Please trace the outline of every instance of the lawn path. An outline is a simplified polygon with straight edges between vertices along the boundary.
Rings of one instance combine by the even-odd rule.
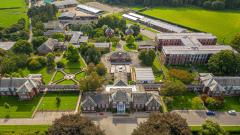
[[[79,108],[81,100],[81,97],[82,93],[80,92],[79,91],[79,95],[76,108],[74,112],[74,114],[78,113]]]

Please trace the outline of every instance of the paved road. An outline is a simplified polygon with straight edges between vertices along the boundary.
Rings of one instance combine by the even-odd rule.
[[[230,115],[226,112],[216,112],[216,115],[214,116],[207,116],[205,112],[205,111],[188,110],[177,110],[172,112],[177,112],[179,114],[184,118],[186,119],[189,125],[201,125],[206,119],[210,119],[215,121],[222,125],[240,125],[240,112],[238,112],[236,116]]]

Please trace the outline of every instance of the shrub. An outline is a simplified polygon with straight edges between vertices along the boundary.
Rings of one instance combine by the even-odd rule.
[[[36,70],[42,68],[42,66],[40,62],[35,59],[32,59],[28,64],[28,68],[32,70]]]
[[[223,102],[212,97],[207,97],[205,103],[208,109],[215,110],[222,109],[224,107],[224,103]]]
[[[207,9],[211,9],[212,6],[212,2],[210,1],[206,1],[203,3],[203,7]]]
[[[219,0],[212,2],[212,9],[219,10],[221,10],[225,8],[225,3],[221,1],[217,1]]]
[[[61,61],[60,61],[55,64],[57,64],[57,68],[64,68],[65,66],[63,62]]]

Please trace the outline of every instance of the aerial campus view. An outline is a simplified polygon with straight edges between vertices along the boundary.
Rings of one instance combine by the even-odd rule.
[[[240,4],[240,0],[0,0],[0,135],[240,135]]]

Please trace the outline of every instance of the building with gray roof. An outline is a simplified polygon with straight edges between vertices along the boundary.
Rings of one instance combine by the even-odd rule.
[[[88,36],[81,36],[79,40],[80,45],[82,43],[87,43],[88,41]]]
[[[74,45],[79,45],[79,41],[80,37],[84,34],[81,32],[73,32],[71,39],[70,38],[70,43]]]
[[[55,39],[49,38],[49,39],[42,44],[42,45],[37,48],[38,52],[39,53],[43,55],[47,54],[54,51],[54,50],[58,48],[61,49],[65,49],[65,46],[59,42],[57,41],[59,40]]]
[[[156,46],[156,43],[155,42],[151,40],[146,40],[148,41],[140,41],[135,43],[138,45],[138,50],[152,50],[150,49],[154,50]]]
[[[207,33],[160,33],[156,35],[156,41],[158,45],[159,48],[162,48],[163,59],[165,64],[170,65],[177,65],[193,63],[200,64],[206,64],[211,55],[215,54],[223,50],[230,50],[234,51],[234,50],[231,46],[223,45],[216,45],[217,41],[217,38],[211,34]]]
[[[211,96],[224,96],[222,95],[239,96],[240,94],[240,77],[226,76],[214,76],[213,74],[209,73],[200,73],[199,76],[200,82],[200,86],[201,84],[203,88],[203,92],[204,92]]]
[[[0,78],[0,95],[3,96],[16,96],[21,100],[28,100],[33,98],[39,92],[39,88],[42,84],[42,78],[40,74],[31,74],[27,77],[23,78]]]
[[[64,8],[73,7],[77,6],[78,2],[75,0],[64,0],[60,1],[55,1],[51,3],[56,6],[56,7],[60,9]]]
[[[155,78],[153,73],[152,68],[135,68],[135,79],[137,83],[139,83],[146,84],[144,83],[150,84],[155,82]]]
[[[154,19],[141,15],[140,15],[136,13],[127,13],[129,14],[124,14],[121,16],[127,19],[135,22],[139,22],[155,29],[163,32],[178,33],[182,33],[187,32],[187,29],[180,27],[176,25],[171,24],[169,23]]]
[[[0,48],[4,50],[8,50],[12,48],[15,43],[16,42],[0,42]]]
[[[92,14],[99,14],[103,12],[103,10],[97,9],[96,8],[81,4],[78,4],[77,6],[77,10],[82,10],[80,11],[86,12]]]

